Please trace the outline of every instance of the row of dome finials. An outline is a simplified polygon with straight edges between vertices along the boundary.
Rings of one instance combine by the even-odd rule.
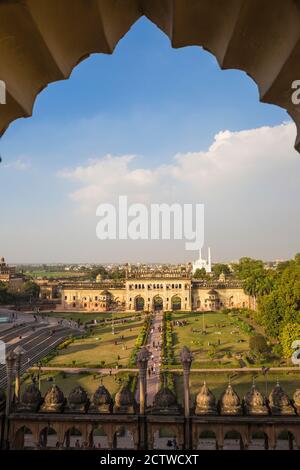
[[[20,402],[16,406],[16,412],[31,412],[82,413],[136,413],[138,409],[133,393],[128,386],[124,386],[116,393],[114,402],[109,392],[102,383],[98,388],[90,401],[87,392],[80,386],[76,386],[71,392],[66,400],[63,393],[57,385],[51,385],[44,398],[34,382],[26,387]],[[243,415],[265,416],[270,414],[277,415],[300,415],[300,388],[295,391],[292,401],[278,382],[271,392],[268,399],[262,395],[254,383],[242,401],[230,383],[217,402],[215,397],[205,382],[197,395],[194,411],[195,415]],[[168,387],[164,386],[156,395],[150,412],[179,414],[181,410],[175,395]],[[5,402],[5,395],[1,394],[0,401]]]

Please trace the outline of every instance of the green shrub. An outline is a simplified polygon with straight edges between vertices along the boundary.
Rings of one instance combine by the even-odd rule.
[[[148,336],[150,328],[152,317],[151,315],[147,315],[144,321],[143,327],[142,328],[137,338],[129,360],[129,366],[134,367],[136,366],[136,359],[138,351],[147,343]]]
[[[250,350],[255,351],[253,352],[263,353],[267,352],[269,349],[267,342],[264,336],[260,334],[255,334],[257,335],[253,335],[250,337],[249,344]]]
[[[282,347],[283,356],[286,358],[291,358],[292,355],[294,351],[291,346],[293,342],[293,341],[300,340],[300,324],[295,322],[288,322],[290,323],[286,323],[281,332],[280,337],[280,343]]]

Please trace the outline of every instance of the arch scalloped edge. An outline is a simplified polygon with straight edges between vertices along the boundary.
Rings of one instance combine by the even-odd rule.
[[[4,134],[12,122],[17,119],[31,117],[33,113],[34,105],[38,95],[51,83],[54,83],[61,80],[69,79],[74,69],[84,60],[88,58],[92,54],[102,53],[109,54],[113,53],[117,45],[135,23],[142,15],[142,12],[140,17],[132,21],[125,29],[123,34],[119,37],[111,51],[107,51],[103,52],[100,47],[96,50],[85,51],[85,53],[78,56],[71,65],[70,73],[66,76],[58,79],[43,83],[35,93],[33,93],[33,97],[30,109],[25,110],[11,95],[11,101],[13,101],[12,110],[5,113],[4,111],[4,118],[1,119],[1,111],[0,114],[0,122],[2,119],[2,124],[0,130],[0,137]],[[300,108],[296,105],[293,106],[292,101],[285,107],[282,103],[287,101],[287,98],[280,97],[276,100],[265,99],[261,92],[259,83],[253,73],[251,73],[238,65],[236,66],[232,65],[229,69],[243,71],[254,81],[258,88],[261,103],[262,102],[275,105],[285,109],[295,123],[297,128],[297,136],[295,144],[295,148],[300,154]],[[180,38],[181,46],[176,46],[173,40],[171,31],[169,37],[172,48],[192,46],[192,45],[201,47],[213,55],[216,59],[219,66],[222,70],[226,70],[229,68],[223,65],[222,66],[222,61],[218,59],[218,54],[214,47],[210,47],[208,43],[204,44],[196,41],[190,42],[183,37]],[[2,107],[8,105],[0,105],[0,112]],[[152,22],[152,20],[147,16],[148,20]],[[162,32],[167,33],[160,28]],[[155,23],[158,27],[160,26]]]

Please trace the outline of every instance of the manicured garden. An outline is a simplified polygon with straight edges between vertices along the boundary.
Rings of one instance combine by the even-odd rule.
[[[192,367],[197,368],[251,367],[264,366],[278,366],[283,358],[273,353],[272,347],[262,335],[254,330],[253,326],[249,325],[245,312],[229,311],[222,312],[176,312],[168,313],[168,321],[164,324],[169,337],[172,329],[172,346],[169,338],[165,355],[169,360],[163,363],[176,365],[181,363],[179,355],[183,346],[187,346],[192,351],[194,358]]]
[[[101,312],[97,313],[83,312],[69,312],[54,311],[50,313],[42,313],[43,316],[55,317],[61,319],[79,321],[83,324],[87,322],[94,322],[94,320],[101,321],[108,321],[134,317],[135,314],[128,312]]]
[[[124,322],[112,324],[101,324],[91,328],[84,338],[76,339],[65,348],[59,349],[51,359],[47,361],[47,365],[51,366],[68,367],[94,367],[98,368],[123,367],[128,366],[131,361],[132,356],[135,352],[138,338],[145,325],[146,320],[138,319],[130,319],[126,318]]]

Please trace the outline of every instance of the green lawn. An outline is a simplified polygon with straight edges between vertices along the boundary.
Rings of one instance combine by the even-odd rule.
[[[78,312],[64,312],[54,311],[50,313],[42,313],[42,315],[65,319],[78,321],[79,319],[83,323],[87,322],[91,322],[95,320],[108,320],[115,319],[130,318],[135,316],[135,313],[121,312],[106,312],[100,313]]]
[[[267,386],[267,396],[276,384],[278,378],[280,384],[292,399],[293,394],[297,388],[300,388],[300,368],[298,371],[288,372],[269,372],[266,377],[262,374],[244,373],[231,374],[231,382],[234,388],[242,399],[251,386],[253,381],[253,376],[255,376],[255,382],[260,391],[265,395]],[[191,378],[190,382],[191,386],[191,398],[193,403],[198,392],[204,381],[205,380],[208,386],[218,399],[227,386],[229,378],[229,374],[223,373],[210,373],[212,372],[205,373],[191,372]],[[183,396],[183,375],[175,374],[175,386],[177,397],[182,404]]]
[[[232,323],[232,318],[227,314],[220,312],[209,312],[205,313],[195,312],[180,313],[172,313],[172,320],[186,321],[188,323],[184,326],[178,326],[174,325],[173,332],[174,353],[176,363],[179,363],[179,353],[184,345],[190,348],[194,356],[193,367],[206,367],[208,360],[212,367],[214,362],[216,366],[234,366],[238,367],[239,363],[235,356],[241,354],[241,355],[249,350],[249,335]],[[209,353],[214,346],[216,349],[215,357],[209,357]],[[225,355],[229,350],[232,358]],[[202,333],[204,324],[206,334]]]
[[[66,397],[77,385],[81,385],[86,391],[90,397],[92,396],[101,383],[100,376],[99,374],[94,374],[86,372],[84,373],[66,373],[53,371],[53,372],[42,373],[41,378],[41,392],[43,396],[52,384],[56,384],[63,392]],[[112,396],[116,393],[120,386],[120,381],[124,379],[124,374],[120,373],[112,376],[107,375],[102,377],[104,386],[108,389]],[[28,383],[30,383],[31,379],[27,379],[22,385],[23,390]]]
[[[115,324],[115,333],[113,336],[111,325],[107,325],[103,324],[93,328],[90,336],[76,340],[66,348],[59,351],[58,356],[54,357],[48,364],[49,366],[82,367],[113,367],[117,363],[121,366],[127,366],[130,356],[135,344],[136,339],[143,325],[143,320],[129,320],[125,323]]]

